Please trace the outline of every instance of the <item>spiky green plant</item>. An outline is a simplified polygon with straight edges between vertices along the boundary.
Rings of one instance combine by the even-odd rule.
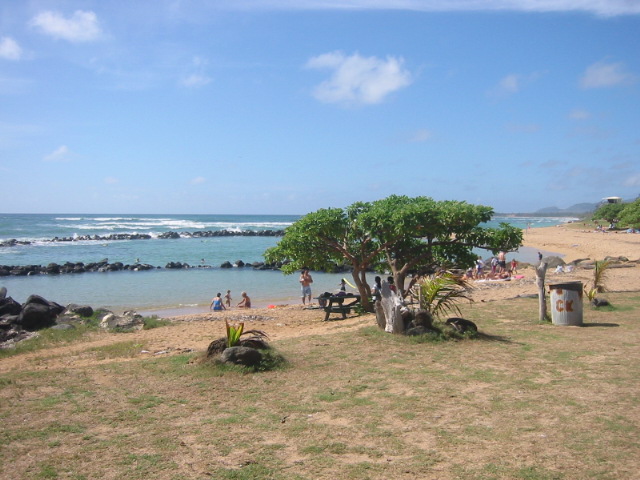
[[[598,293],[596,289],[594,288],[588,289],[585,285],[584,289],[585,295],[590,302],[592,302],[596,297],[597,293]]]
[[[241,336],[242,336],[244,328],[244,322],[240,322],[239,324],[233,325],[229,324],[229,322],[225,320],[226,325],[227,341],[227,347],[230,348],[236,346],[239,342]]]
[[[593,289],[598,293],[601,293],[606,291],[605,283],[607,272],[611,264],[611,262],[607,260],[603,260],[599,261],[596,261],[594,265]]]
[[[244,331],[244,321],[237,324],[231,324],[225,319],[227,338],[223,337],[212,342],[209,347],[208,354],[220,353],[226,348],[237,346],[247,346],[260,349],[268,349],[269,347],[265,340],[269,337],[264,331],[253,329]],[[243,338],[240,337],[247,336]]]
[[[449,312],[461,315],[457,302],[462,300],[473,301],[469,295],[471,288],[469,283],[462,278],[456,276],[450,272],[445,272],[427,277],[423,280],[418,282],[415,286],[419,300],[420,308],[428,312],[434,317],[439,317]]]

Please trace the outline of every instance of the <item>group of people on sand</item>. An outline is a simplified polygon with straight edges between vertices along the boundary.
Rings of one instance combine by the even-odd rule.
[[[507,266],[506,254],[504,251],[500,251],[497,256],[492,257],[489,261],[490,271],[485,273],[485,261],[480,257],[477,258],[475,268],[471,267],[467,270],[465,277],[468,279],[483,280],[503,280],[511,278],[512,275],[517,274],[517,268],[518,264],[514,257],[511,261],[508,269]]]
[[[232,298],[231,295],[231,291],[228,289],[223,299],[221,293],[217,293],[211,302],[210,306],[210,310],[217,311],[221,311],[231,307]],[[251,308],[251,299],[244,290],[241,294],[242,300],[235,307],[242,308]]]

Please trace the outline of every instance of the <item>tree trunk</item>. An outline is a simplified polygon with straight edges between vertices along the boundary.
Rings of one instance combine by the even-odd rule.
[[[544,286],[547,267],[547,262],[540,262],[536,269],[536,283],[538,287],[539,303],[539,320],[542,322],[546,321],[547,317],[547,309],[545,293],[545,288]]]
[[[376,300],[374,303],[374,309],[376,316],[376,320],[377,324],[380,329],[385,330],[386,328],[386,319],[384,311],[381,300]]]
[[[352,273],[353,278],[356,286],[361,297],[361,302],[363,309],[367,312],[372,312],[373,310],[372,306],[369,300],[370,294],[370,290],[365,278],[366,272],[354,266]]]

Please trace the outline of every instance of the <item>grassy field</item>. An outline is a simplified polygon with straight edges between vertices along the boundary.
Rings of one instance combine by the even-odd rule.
[[[110,334],[101,341],[83,344],[92,335],[89,331],[68,341],[89,360],[81,366],[66,367],[61,359],[49,362],[47,343],[41,341],[37,365],[0,374],[0,479],[13,479],[429,479],[634,479],[640,470],[640,314],[640,294],[608,294],[613,307],[597,311],[585,306],[585,327],[561,327],[537,323],[537,299],[481,303],[462,308],[481,327],[479,339],[433,343],[378,332],[372,316],[362,316],[358,328],[285,338],[272,344],[289,361],[284,368],[271,372],[250,373],[198,363],[199,352],[153,357],[135,355],[146,346],[132,334]],[[161,330],[181,329],[181,325],[170,325]]]

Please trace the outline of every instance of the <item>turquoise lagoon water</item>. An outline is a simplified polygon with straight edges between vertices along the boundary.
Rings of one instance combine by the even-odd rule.
[[[131,309],[144,313],[178,314],[206,311],[212,296],[230,289],[235,302],[239,301],[241,291],[247,291],[256,307],[272,304],[300,303],[300,292],[296,275],[285,276],[280,271],[256,271],[250,268],[221,269],[220,265],[227,261],[234,263],[239,260],[249,263],[264,260],[262,254],[268,248],[277,244],[280,237],[264,236],[236,236],[196,238],[158,239],[159,235],[166,232],[281,230],[297,220],[300,216],[264,215],[34,215],[0,214],[0,242],[12,239],[33,242],[29,245],[0,247],[0,265],[46,265],[50,263],[110,261],[133,265],[136,260],[162,268],[170,261],[187,263],[194,267],[186,270],[157,269],[137,272],[128,271],[20,277],[0,277],[0,286],[6,286],[9,295],[23,303],[30,294],[37,294],[61,304],[76,303],[109,308],[118,312]],[[571,219],[548,217],[495,217],[491,224],[506,222],[524,229],[555,225]],[[121,233],[150,234],[149,240],[119,240],[115,241],[81,240],[62,242],[50,242],[54,237],[78,238],[87,235],[103,237]],[[314,281],[313,294],[337,290],[342,275],[313,272]],[[537,258],[537,252],[524,248],[513,254],[519,261],[533,263]]]

